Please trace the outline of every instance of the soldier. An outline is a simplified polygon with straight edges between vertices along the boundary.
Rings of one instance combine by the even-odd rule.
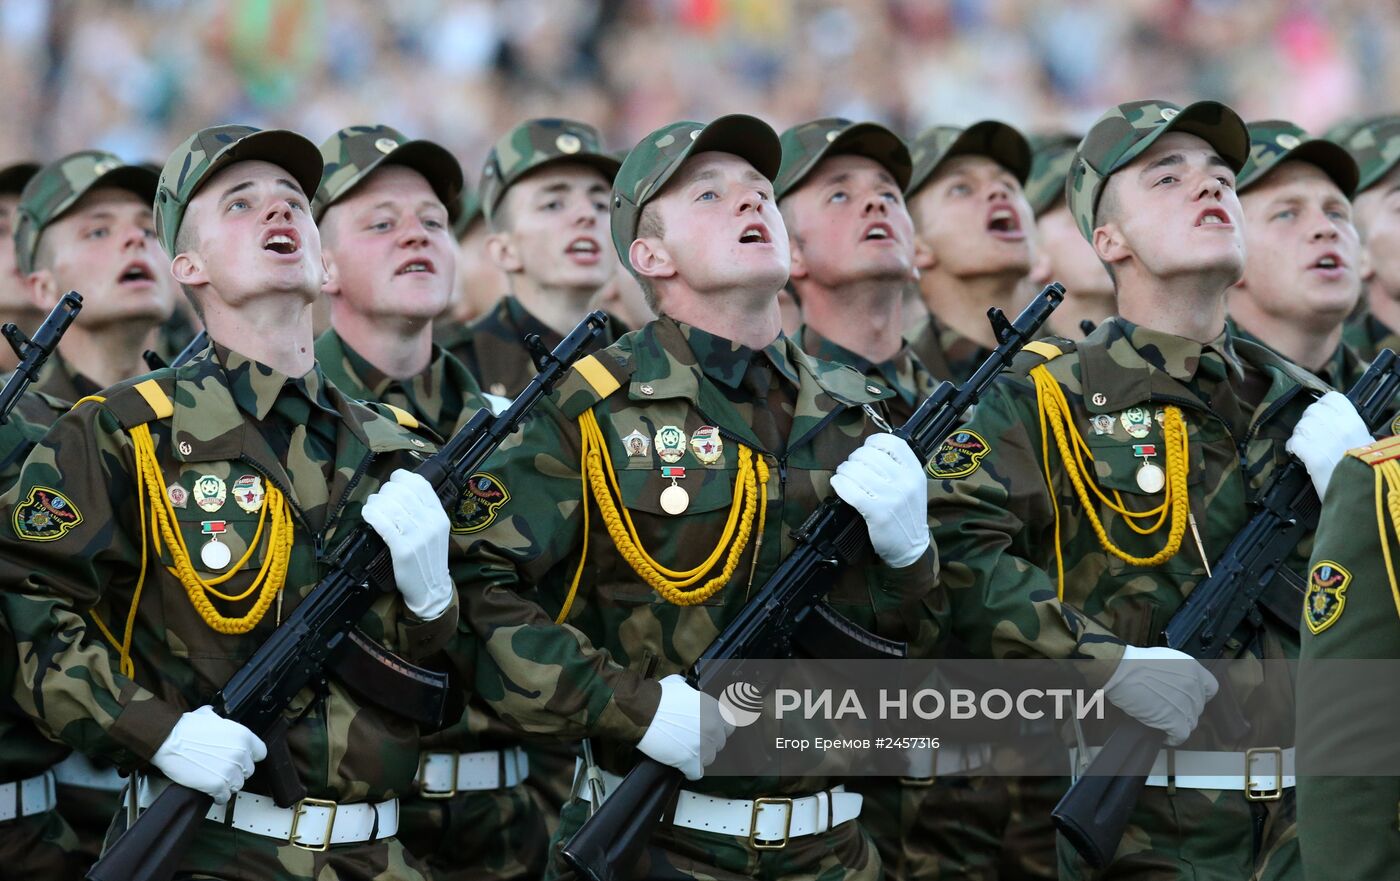
[[[1363,277],[1366,307],[1348,322],[1342,338],[1364,361],[1372,360],[1382,349],[1391,348],[1400,351],[1400,255],[1400,218],[1395,210],[1400,198],[1400,152],[1394,148],[1400,143],[1400,116],[1389,115],[1362,121],[1329,133],[1329,138],[1344,146],[1357,162],[1360,173],[1354,197],[1354,218],[1366,255]]]
[[[1236,184],[1245,216],[1246,267],[1243,277],[1229,294],[1229,316],[1242,337],[1268,346],[1337,389],[1346,390],[1365,371],[1366,363],[1341,340],[1343,322],[1353,312],[1360,295],[1360,242],[1352,219],[1351,196],[1357,181],[1357,166],[1345,150],[1330,141],[1310,138],[1303,129],[1287,121],[1273,120],[1248,124],[1252,152]]]
[[[491,231],[487,243],[491,260],[507,277],[511,290],[491,312],[472,325],[467,339],[449,347],[489,393],[513,398],[537,372],[522,340],[527,334],[538,333],[547,348],[556,345],[587,313],[590,302],[611,275],[615,264],[605,252],[606,243],[601,230],[607,223],[609,187],[620,163],[601,148],[597,132],[587,124],[561,119],[533,119],[520,124],[497,142],[486,159],[479,189],[483,212]],[[615,321],[604,341],[605,345],[627,330]]]
[[[1262,346],[1235,337],[1225,324],[1225,294],[1244,272],[1242,213],[1233,183],[1249,154],[1248,131],[1233,111],[1212,101],[1181,108],[1158,100],[1117,105],[1096,122],[1076,152],[1065,194],[1072,216],[1114,278],[1119,313],[1078,344],[1061,339],[1034,343],[984,397],[962,433],[973,439],[933,461],[935,529],[952,606],[953,632],[979,656],[1097,659],[1084,675],[1117,709],[1166,734],[1168,747],[1179,747],[1191,733],[1217,684],[1205,669],[1179,652],[1157,645],[1162,627],[1250,515],[1249,499],[1271,475],[1304,409],[1326,386]],[[1206,725],[1187,749],[1161,753],[1116,854],[1102,878],[1194,873],[1222,877],[1297,878],[1292,789],[1258,785],[1292,773],[1290,743],[1280,743],[1275,763],[1246,768],[1246,754]],[[1294,656],[1297,644],[1295,621],[1269,618],[1241,650],[1252,657]],[[1267,679],[1261,683],[1231,682],[1240,700],[1292,701],[1291,682]],[[1300,453],[1316,480],[1342,455],[1330,441]],[[1318,404],[1346,435],[1361,421],[1338,394]],[[1088,868],[1063,846],[1060,877],[1085,877]],[[1191,785],[1222,762],[1239,767],[1239,776],[1211,777],[1210,790]],[[1090,747],[1101,744],[1107,731],[1087,730]],[[1172,679],[1167,683],[1148,674],[1154,666]],[[1079,746],[1076,768],[1093,754]]]
[[[151,206],[158,176],[144,165],[128,165],[110,153],[90,150],[74,153],[43,167],[26,185],[20,199],[15,234],[16,262],[36,306],[47,313],[68,290],[78,290],[85,298],[80,320],[72,325],[34,389],[50,395],[58,404],[47,421],[51,422],[79,399],[148,370],[140,354],[153,345],[160,325],[172,315],[177,294],[153,235]]]
[[[1019,289],[1031,268],[1032,255],[1029,235],[1034,219],[1022,189],[1031,168],[1030,147],[1018,130],[999,122],[984,120],[966,129],[940,125],[927,131],[912,143],[913,172],[904,194],[917,231],[919,287],[925,309],[907,318],[906,336],[919,359],[940,379],[964,380],[997,344],[985,314],[992,305],[1014,314]]]
[[[828,117],[796,126],[782,133],[783,163],[774,187],[788,232],[792,262],[791,283],[803,305],[806,322],[794,336],[800,348],[818,358],[850,366],[896,393],[887,406],[899,425],[938,384],[903,339],[902,298],[906,284],[914,275],[914,231],[901,191],[912,169],[907,148],[898,136],[881,126]]]
[[[521,728],[590,737],[605,789],[633,763],[634,749],[685,772],[696,810],[678,811],[655,831],[641,872],[649,877],[733,879],[752,877],[878,878],[880,859],[857,821],[861,799],[826,778],[700,778],[728,732],[678,673],[691,663],[791,547],[790,532],[830,490],[851,502],[865,517],[876,554],[840,572],[829,596],[842,612],[886,635],[912,639],[915,627],[937,627],[922,608],[935,579],[936,557],[926,538],[925,482],[907,445],[876,430],[864,407],[891,395],[848,368],[813,360],[780,334],[776,295],[789,276],[788,238],[770,187],[781,161],[778,137],[752,116],[725,116],[709,124],[680,121],[648,135],[627,157],[613,190],[612,239],[661,318],[581,362],[519,438],[490,461],[485,475],[500,503],[481,507],[473,531],[474,560],[467,618],[486,641],[480,662],[483,694]],[[554,845],[571,837],[590,810],[583,799],[565,805]],[[765,807],[759,796],[791,797],[791,806]]]
[[[26,332],[32,331],[43,320],[43,314],[35,306],[27,294],[23,278],[19,273],[12,248],[0,247],[0,323],[14,323]],[[19,162],[0,168],[0,244],[12,238],[16,221],[19,195],[27,181],[39,170],[39,164],[31,162]],[[17,366],[17,359],[10,347],[0,341],[0,376]]]
[[[331,306],[332,328],[316,340],[316,357],[325,377],[350,397],[390,404],[409,413],[442,438],[451,436],[482,407],[490,407],[466,367],[431,340],[432,320],[450,300],[455,276],[450,206],[458,206],[463,174],[454,156],[431,141],[411,141],[387,125],[343,128],[321,144],[324,172],[312,208],[320,229],[329,280],[323,290]],[[424,738],[415,792],[403,800],[399,838],[413,855],[427,863],[437,881],[455,878],[533,879],[542,872],[548,837],[543,819],[523,781],[530,771],[517,734],[476,705],[453,727]]]
[[[1050,332],[1058,336],[1075,340],[1084,338],[1083,321],[1096,326],[1116,313],[1113,285],[1108,273],[1091,247],[1079,233],[1064,197],[1064,184],[1080,137],[1072,134],[1032,136],[1033,163],[1024,189],[1036,220],[1037,267],[1042,270],[1036,281],[1041,284],[1056,280],[1066,287],[1065,299],[1046,322]]]
[[[400,427],[416,421],[403,411],[353,402],[326,380],[313,361],[310,309],[326,279],[307,193],[319,184],[322,160],[314,145],[292,132],[221,126],[196,132],[167,161],[155,199],[155,227],[175,280],[185,288],[205,323],[213,345],[185,365],[118,384],[61,416],[0,502],[0,605],[19,642],[20,681],[16,697],[50,736],[139,772],[131,809],[148,806],[169,780],[207,793],[216,801],[181,858],[177,872],[215,878],[355,879],[424,877],[397,839],[399,793],[410,791],[419,753],[418,725],[385,706],[363,702],[333,677],[298,696],[289,708],[287,745],[296,778],[280,781],[307,796],[285,809],[269,797],[266,778],[243,785],[268,748],[253,732],[212,712],[208,700],[315,585],[328,565],[324,552],[363,518],[383,538],[391,554],[397,591],[381,597],[359,625],[364,634],[413,659],[443,648],[456,630],[456,599],[449,567],[449,522],[427,481],[406,472],[432,445]],[[396,708],[409,697],[395,693],[383,701]]]

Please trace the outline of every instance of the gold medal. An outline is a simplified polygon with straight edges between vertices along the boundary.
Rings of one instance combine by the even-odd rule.
[[[1132,407],[1122,412],[1119,419],[1125,430],[1132,438],[1139,439],[1146,437],[1150,432],[1152,421],[1151,413],[1145,407]]]
[[[680,466],[665,466],[661,469],[662,476],[671,479],[671,485],[662,490],[660,497],[660,503],[663,511],[673,516],[681,514],[689,507],[689,496],[686,490],[677,484],[677,480],[685,477],[685,468]]]
[[[265,494],[261,479],[258,475],[248,474],[240,477],[233,483],[232,492],[235,501],[241,510],[248,513],[256,513],[262,506]]]

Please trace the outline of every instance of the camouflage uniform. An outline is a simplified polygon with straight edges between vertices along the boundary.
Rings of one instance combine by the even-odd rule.
[[[502,503],[482,512],[473,533],[472,588],[463,594],[469,621],[484,641],[478,688],[506,719],[527,730],[591,737],[603,771],[625,774],[660,699],[656,680],[689,666],[793,546],[790,533],[828,492],[831,473],[875,428],[862,407],[891,395],[847,368],[813,360],[783,336],[758,352],[664,317],[625,337],[576,367],[525,430],[502,447],[486,468]],[[602,488],[580,504],[581,427],[592,412],[620,486],[619,504],[631,512],[641,547],[668,566],[689,567],[703,560],[719,539],[747,472],[740,469],[748,449],[770,469],[762,489],[768,505],[761,533],[747,540],[718,591],[696,605],[673,605],[640,579],[592,507]],[[782,850],[753,850],[744,836],[725,836],[664,824],[655,831],[641,870],[647,877],[723,879],[797,877],[878,879],[880,858],[857,822],[844,822],[825,833],[793,838]],[[709,126],[677,122],[644,139],[626,160],[614,190],[613,239],[625,261],[642,206],[693,151],[721,150],[745,157],[767,177],[776,173],[779,156],[776,135],[752,117],[726,117]],[[934,585],[936,563],[933,549],[911,567],[893,571],[871,556],[840,572],[829,596],[836,609],[864,626],[893,638],[924,638],[939,625],[923,606]],[[685,789],[731,798],[816,793],[838,782],[827,778],[704,778]],[[674,481],[670,467],[685,467],[686,508],[675,516],[664,513],[660,494]],[[566,804],[554,845],[569,838],[587,816],[587,803]],[[577,592],[569,590],[575,572],[582,565]]]
[[[936,126],[924,132],[911,145],[913,168],[905,193],[906,200],[911,199],[929,180],[945,160],[959,155],[980,155],[993,159],[1009,170],[1024,184],[1030,172],[1032,160],[1029,144],[1016,129],[997,121],[982,121],[965,129],[951,126]],[[936,315],[926,313],[910,319],[905,335],[912,351],[937,379],[949,379],[956,383],[964,382],[991,351],[986,347],[939,322]]]
[[[508,189],[522,178],[546,166],[558,164],[579,164],[597,169],[610,183],[619,168],[619,161],[602,148],[597,130],[583,123],[564,119],[533,119],[519,125],[496,142],[485,161],[478,193],[484,218],[491,224]],[[487,392],[513,398],[537,372],[522,339],[530,333],[538,333],[547,349],[560,343],[562,336],[539,321],[513,296],[506,295],[495,309],[462,330],[443,330],[436,339],[469,368]],[[608,345],[628,330],[613,318],[599,345]]]
[[[1128,645],[1158,645],[1162,627],[1206,572],[1202,556],[1216,556],[1249,518],[1251,498],[1286,457],[1284,446],[1304,408],[1327,387],[1266,349],[1235,338],[1228,330],[1206,345],[1113,318],[1077,344],[1062,340],[1033,344],[984,396],[964,430],[977,443],[929,466],[942,487],[930,501],[953,614],[953,634],[977,656],[1099,659],[1087,685],[1102,687]],[[1242,792],[1147,787],[1139,800],[1115,858],[1098,877],[1298,877],[1292,792],[1275,802],[1248,801]],[[1079,501],[1054,437],[1042,438],[1042,404],[1030,371],[1042,364],[1068,403],[1067,428],[1082,437],[1093,457],[1086,479],[1121,495],[1128,511],[1146,511],[1163,500],[1139,471],[1164,446],[1163,409],[1180,408],[1189,441],[1189,461],[1156,460],[1183,471],[1201,542],[1185,535],[1177,551],[1156,566],[1135,565],[1106,552],[1086,516],[1096,512],[1110,541],[1129,556],[1148,559],[1167,546],[1166,528],[1139,535],[1121,514]],[[1229,109],[1205,101],[1184,110],[1157,101],[1122,105],[1102,117],[1081,145],[1066,193],[1080,230],[1089,236],[1102,182],[1168,129],[1200,134],[1236,169],[1248,153],[1244,127]],[[1260,636],[1242,648],[1243,653],[1272,658],[1295,656],[1298,641],[1291,622],[1268,620]],[[1290,682],[1234,683],[1248,715],[1251,706],[1292,701]],[[1208,716],[1187,746],[1221,751],[1238,748],[1215,735]],[[1088,877],[1088,868],[1062,843],[1061,877]],[[1091,745],[1102,743],[1108,729],[1086,731]],[[1301,569],[1306,543],[1289,563]]]
[[[413,418],[350,401],[314,368],[302,377],[287,377],[217,344],[187,364],[120,384],[61,418],[26,463],[19,481],[0,501],[6,529],[0,536],[0,603],[19,641],[20,685],[15,696],[53,738],[132,770],[145,767],[184,711],[204,704],[326,572],[325,550],[357,523],[363,503],[397,467],[412,467],[433,445],[401,428]],[[389,800],[412,787],[419,747],[418,725],[378,706],[364,704],[333,678],[300,694],[289,709],[291,759],[310,796],[349,805]],[[337,845],[319,853],[213,821],[200,823],[179,870],[204,876],[304,879],[421,878],[420,870],[396,839]],[[296,134],[226,126],[200,131],[177,149],[166,166],[156,204],[156,229],[170,252],[188,199],[217,170],[246,158],[274,160],[310,191],[319,179],[320,162],[314,146]],[[282,495],[290,533],[284,582],[263,585],[267,614],[244,633],[218,633],[191,600],[204,592],[176,575],[174,546],[200,547],[200,554],[179,553],[202,579],[228,567],[206,562],[205,539],[227,543],[233,594],[250,589],[272,550],[270,539],[254,541],[261,519]],[[359,625],[366,634],[410,659],[423,659],[445,647],[457,629],[455,602],[441,617],[425,622],[408,613],[396,593],[381,597]],[[165,490],[147,504],[139,495],[136,463],[145,459]],[[146,544],[150,512],[159,503],[172,529],[154,548]],[[232,617],[247,614],[255,601],[246,598],[213,608]],[[155,461],[138,456],[135,440],[149,432]],[[256,775],[243,791],[267,791]],[[393,808],[380,806],[375,815],[385,824]]]
[[[1385,496],[1394,494],[1393,472],[1400,453],[1400,438],[1390,438],[1349,452],[1336,467],[1329,482],[1315,540],[1304,608],[1301,658],[1304,665],[1298,684],[1298,739],[1301,748],[1344,755],[1362,749],[1359,743],[1394,742],[1389,718],[1368,702],[1375,697],[1313,662],[1400,658],[1400,622],[1393,593],[1396,573],[1388,564],[1382,548],[1395,548],[1397,525],[1385,508]],[[1375,775],[1366,777],[1300,776],[1297,783],[1300,849],[1307,877],[1324,879],[1333,877],[1382,878],[1393,876],[1400,853],[1400,832],[1395,824],[1400,795],[1400,777]]]
[[[1359,166],[1360,174],[1355,191],[1356,197],[1380,183],[1400,162],[1400,116],[1390,115],[1371,119],[1351,121],[1347,124],[1335,126],[1327,132],[1327,138],[1345,147]],[[1389,328],[1363,308],[1357,312],[1344,328],[1343,342],[1355,349],[1360,358],[1370,361],[1383,349],[1390,348],[1400,352],[1400,329]]]
[[[454,879],[534,879],[542,873],[548,837],[540,810],[523,784],[478,791],[461,791],[447,798],[421,795],[421,779],[402,800],[399,837],[407,849],[430,868],[435,881]],[[316,360],[326,378],[348,397],[392,405],[412,415],[442,439],[454,434],[482,408],[490,409],[474,379],[461,363],[435,344],[427,370],[408,380],[391,379],[353,349],[332,328],[316,340]],[[418,170],[439,192],[439,197],[457,206],[461,174],[450,154],[428,141],[410,141],[388,126],[358,126],[338,131],[320,147],[326,164],[313,211],[320,220],[327,209],[384,164],[403,164]],[[450,727],[422,738],[423,760],[446,761],[448,757],[477,752],[476,761],[485,758],[486,751],[507,752],[515,748],[520,738],[477,702]],[[470,653],[470,637],[463,635],[463,651]]]

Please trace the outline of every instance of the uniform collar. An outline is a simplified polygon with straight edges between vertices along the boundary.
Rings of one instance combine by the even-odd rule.
[[[41,392],[70,406],[82,398],[97,394],[103,388],[92,380],[77,372],[59,351],[54,351],[47,361],[38,380],[33,387],[34,391]]]
[[[913,356],[908,341],[902,342],[901,348],[894,358],[876,363],[822,336],[805,323],[797,332],[796,339],[801,349],[816,358],[849,366],[868,378],[878,379],[897,392],[906,403],[913,403],[920,393],[915,387],[917,380]]]
[[[223,368],[229,392],[238,407],[258,421],[264,421],[281,395],[291,394],[305,397],[310,404],[333,417],[339,415],[334,403],[327,394],[327,384],[318,365],[314,363],[307,373],[299,377],[292,377],[216,343],[214,347],[214,357]]]
[[[1360,372],[1360,359],[1350,347],[1341,341],[1315,375],[1330,386],[1345,392],[1345,385],[1352,374]],[[1234,320],[1230,319],[1227,324],[1238,340],[1255,344],[1277,354],[1275,350],[1255,334],[1239,326]]]
[[[750,365],[756,360],[764,360],[793,385],[798,385],[801,380],[787,355],[784,337],[780,334],[773,342],[758,350],[669,318],[661,319],[674,325],[685,339],[701,370],[711,381],[732,389],[738,389]]]

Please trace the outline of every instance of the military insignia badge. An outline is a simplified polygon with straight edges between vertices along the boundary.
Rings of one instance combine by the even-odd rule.
[[[1114,420],[1112,416],[1108,414],[1098,414],[1093,417],[1091,421],[1093,429],[1096,435],[1107,435],[1111,436],[1113,432]]]
[[[955,432],[946,439],[934,455],[926,470],[931,477],[941,479],[950,479],[968,476],[977,471],[981,461],[991,449],[989,445],[978,433],[968,430],[961,430]]]
[[[666,463],[675,463],[683,457],[686,446],[686,437],[684,431],[676,426],[666,425],[659,429],[654,437],[655,448],[658,456]]]
[[[265,493],[261,477],[253,474],[247,474],[238,478],[234,483],[232,489],[232,494],[238,507],[248,513],[255,513],[260,509],[263,503]]]
[[[1139,439],[1146,437],[1150,432],[1152,421],[1151,415],[1145,407],[1133,407],[1125,410],[1120,414],[1120,421],[1124,429],[1132,438]]]
[[[652,440],[635,428],[631,433],[621,439],[628,456],[632,458],[640,458],[648,456]]]
[[[1351,579],[1351,573],[1337,563],[1325,560],[1316,564],[1311,571],[1304,603],[1304,618],[1312,634],[1319,634],[1337,621],[1345,606],[1345,591]]]
[[[692,433],[690,440],[691,451],[702,463],[708,465],[713,464],[721,458],[723,451],[723,442],[716,426],[701,426]]]
[[[216,475],[202,475],[195,482],[192,493],[195,503],[200,509],[210,513],[214,513],[221,509],[226,500],[227,490],[225,482]]]
[[[511,497],[507,489],[495,476],[485,472],[478,472],[470,477],[465,490],[451,516],[451,528],[454,533],[471,533],[483,529],[495,520],[499,510]]]
[[[48,487],[34,486],[25,500],[15,508],[13,516],[13,527],[17,536],[22,539],[32,541],[52,541],[61,538],[83,521],[82,513],[61,493]]]
[[[172,507],[182,509],[186,508],[188,503],[189,493],[184,487],[177,483],[167,486],[167,496]]]

